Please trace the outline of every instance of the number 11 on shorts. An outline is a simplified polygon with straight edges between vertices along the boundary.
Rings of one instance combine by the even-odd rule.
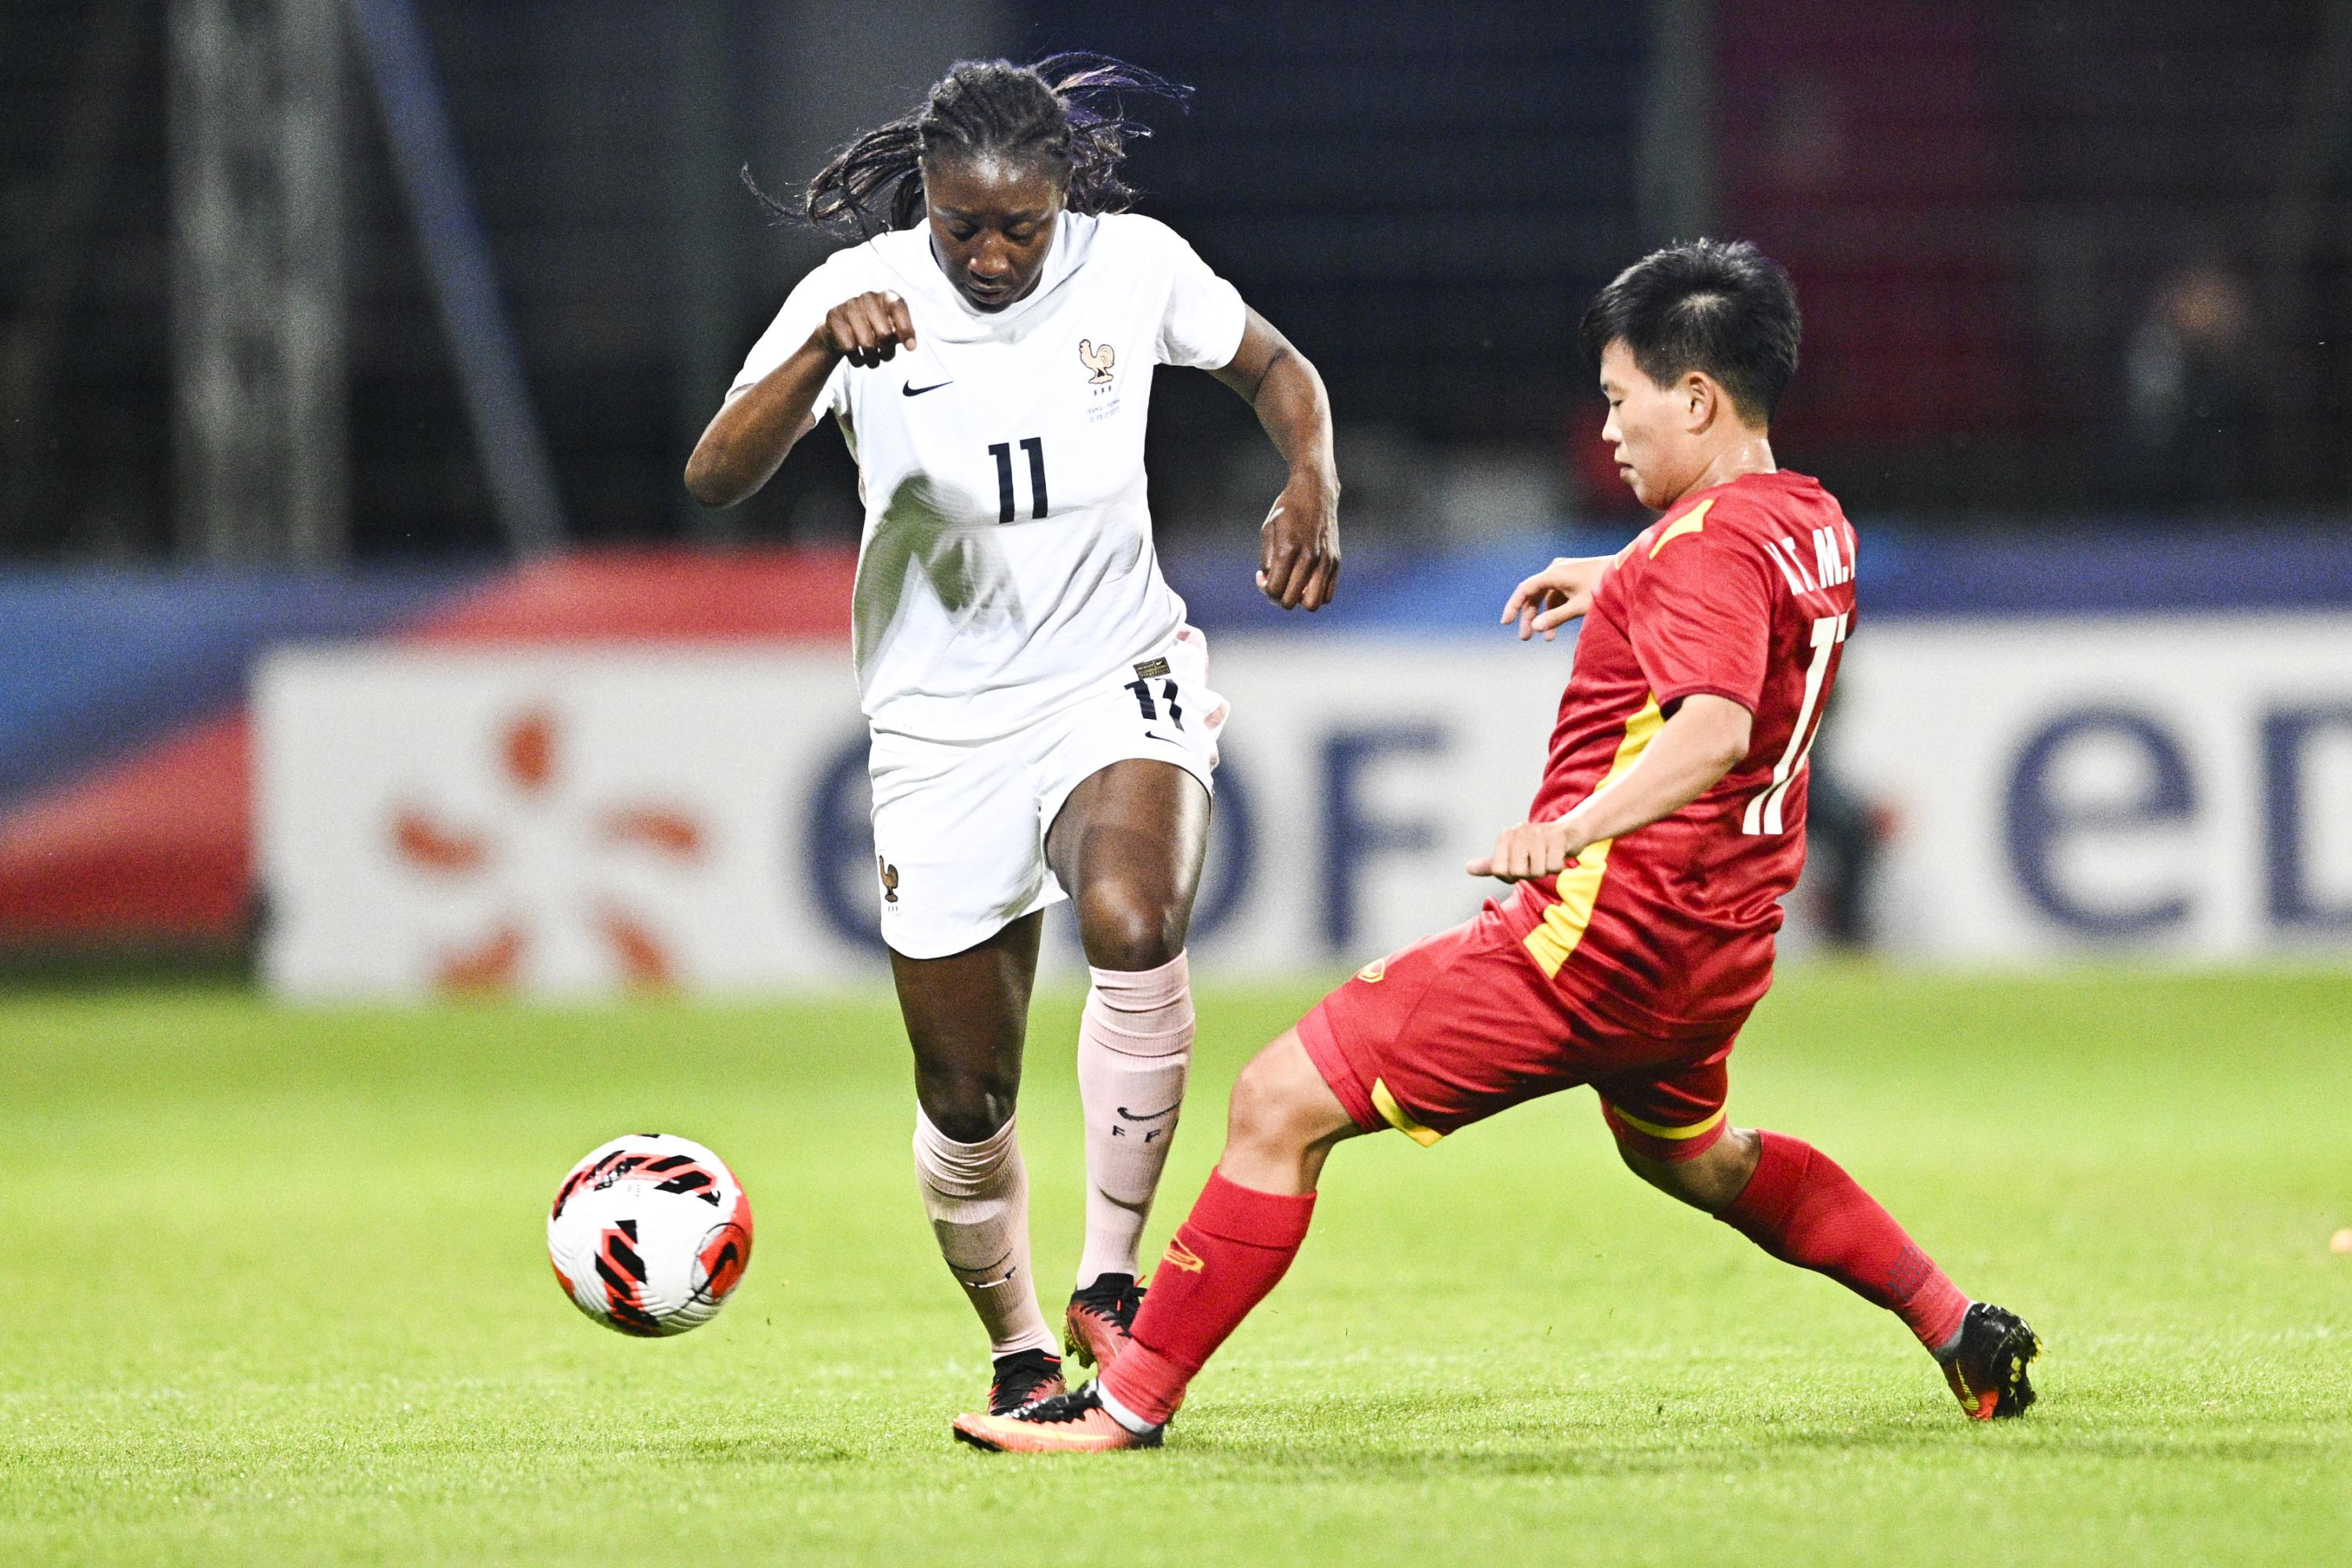
[[[1149,679],[1139,679],[1126,684],[1126,689],[1134,694],[1137,700],[1140,715],[1147,724],[1158,721],[1159,712]],[[1172,678],[1162,680],[1160,700],[1166,703],[1169,720],[1180,730],[1183,728],[1182,710],[1178,701],[1178,684]]]

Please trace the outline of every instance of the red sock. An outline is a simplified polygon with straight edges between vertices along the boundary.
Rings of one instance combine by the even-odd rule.
[[[1310,1224],[1316,1194],[1286,1195],[1243,1188],[1215,1172],[1167,1249],[1133,1327],[1133,1342],[1100,1377],[1100,1388],[1122,1407],[1150,1422],[1164,1423],[1181,1404],[1187,1384],[1244,1319],[1277,1284],[1292,1262]]]
[[[1895,1312],[1931,1352],[1946,1348],[1958,1331],[1969,1300],[1914,1243],[1890,1215],[1835,1163],[1802,1140],[1764,1131],[1761,1158],[1746,1188],[1719,1216],[1774,1257],[1834,1279],[1874,1304]]]

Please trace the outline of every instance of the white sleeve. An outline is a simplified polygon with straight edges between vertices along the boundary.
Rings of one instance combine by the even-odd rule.
[[[754,344],[723,401],[731,403],[804,345],[832,308],[863,290],[845,268],[830,260],[809,272],[791,291],[773,321]],[[824,385],[817,406],[838,413],[843,409],[845,358],[835,364]]]
[[[1230,364],[1240,348],[1248,314],[1236,288],[1210,268],[1185,239],[1161,226],[1173,263],[1169,296],[1159,331],[1157,348],[1159,363],[1213,370]]]

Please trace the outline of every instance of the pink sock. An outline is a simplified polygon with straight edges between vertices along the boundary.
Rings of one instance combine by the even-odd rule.
[[[1137,1275],[1140,1236],[1176,1130],[1195,1030],[1187,957],[1181,953],[1160,967],[1138,973],[1091,968],[1092,984],[1082,1017],[1077,1056],[1088,1185],[1086,1238],[1076,1279],[1081,1287],[1106,1273]]]
[[[992,1357],[1032,1349],[1058,1352],[1059,1342],[1038,1306],[1031,1268],[1027,1183],[1013,1119],[981,1142],[967,1144],[949,1140],[919,1108],[913,1145],[922,1197],[943,1257],[988,1333]]]

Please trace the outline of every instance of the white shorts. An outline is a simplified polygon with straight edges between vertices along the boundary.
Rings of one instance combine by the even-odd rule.
[[[1013,735],[983,742],[938,742],[890,732],[873,734],[870,759],[877,872],[882,885],[881,933],[891,950],[913,959],[944,957],[974,947],[1016,919],[1066,898],[1045,859],[1045,837],[1069,795],[1087,777],[1116,762],[1141,757],[1172,763],[1211,787],[1228,704],[1209,687],[1206,638],[1188,626],[1160,652],[1111,676],[1084,698]]]

